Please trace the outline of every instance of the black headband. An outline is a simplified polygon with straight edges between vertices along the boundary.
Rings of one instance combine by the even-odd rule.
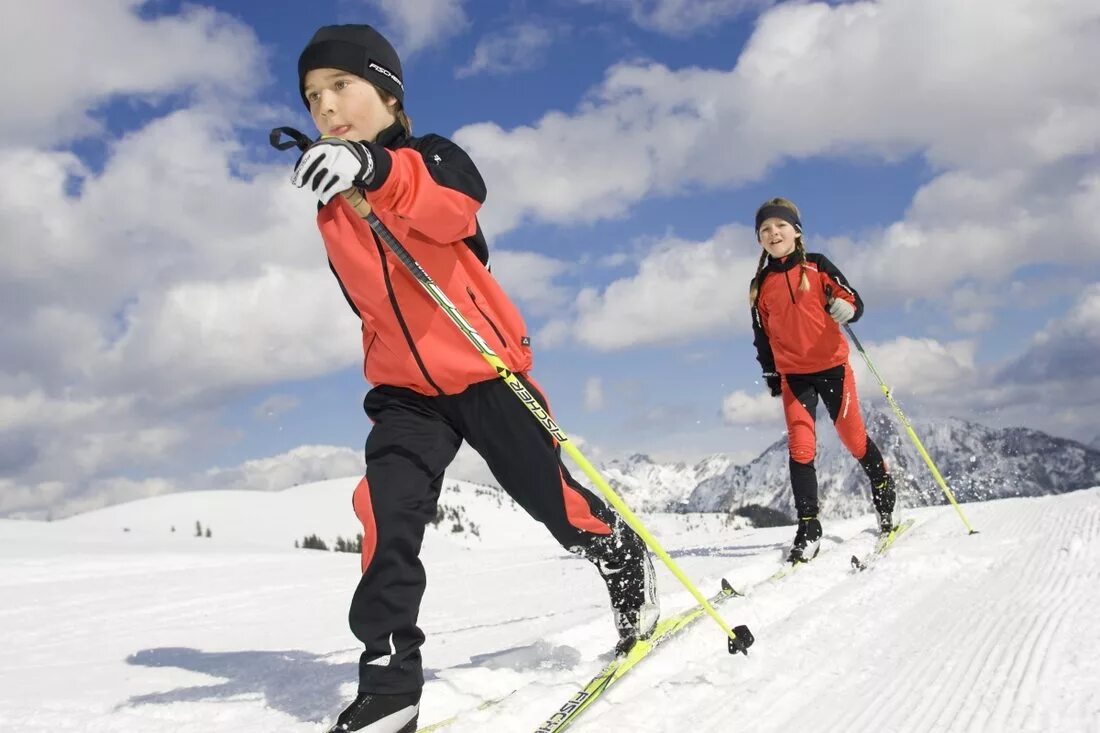
[[[759,232],[760,228],[764,221],[770,218],[778,218],[791,224],[801,233],[802,227],[800,220],[797,214],[788,207],[776,204],[770,204],[761,207],[756,213],[755,224],[756,231]]]

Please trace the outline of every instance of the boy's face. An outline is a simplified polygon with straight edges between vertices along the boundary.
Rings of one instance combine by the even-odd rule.
[[[773,217],[765,220],[758,231],[758,238],[761,244],[773,258],[782,258],[792,253],[795,249],[798,233],[794,226],[782,219]]]
[[[390,126],[396,119],[394,111],[396,100],[390,99],[389,103],[384,102],[377,89],[365,79],[349,72],[335,69],[323,68],[309,71],[305,77],[304,90],[312,118],[320,134],[351,140],[373,142],[381,131]]]

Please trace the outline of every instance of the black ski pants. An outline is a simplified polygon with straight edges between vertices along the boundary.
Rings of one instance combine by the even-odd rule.
[[[364,526],[363,573],[352,600],[349,618],[352,631],[365,647],[360,660],[359,692],[396,693],[418,690],[424,685],[420,648],[425,636],[416,623],[427,577],[419,556],[426,525],[434,519],[445,471],[464,440],[483,457],[501,487],[532,517],[544,524],[558,542],[572,552],[611,558],[618,543],[611,541],[615,522],[613,510],[571,477],[560,457],[560,447],[504,382],[497,379],[473,384],[460,394],[428,397],[404,388],[378,386],[369,391],[364,402],[365,411],[374,424],[366,442],[366,476],[355,492],[355,510]],[[528,377],[516,375],[547,410],[549,406]]]

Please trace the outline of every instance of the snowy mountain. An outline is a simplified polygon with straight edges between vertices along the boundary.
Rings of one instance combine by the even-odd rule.
[[[1100,484],[1100,451],[1081,444],[1024,428],[995,429],[969,421],[951,418],[931,420],[912,420],[913,427],[958,500],[965,501],[1066,492]],[[780,510],[793,518],[786,439],[777,441],[749,464],[737,464],[722,455],[714,456],[695,466],[654,463],[642,455],[603,466],[607,476],[621,489],[628,503],[652,510],[706,512],[724,512],[748,504],[758,504]],[[822,511],[825,516],[852,517],[871,511],[869,484],[859,465],[843,447],[828,420],[819,420],[817,465]],[[899,494],[901,505],[917,507],[947,501],[906,434],[888,413],[865,408],[869,434],[877,441],[902,488]]]
[[[735,465],[732,459],[724,455],[711,456],[692,466],[682,463],[657,463],[644,454],[636,454],[624,459],[611,460],[600,467],[601,473],[614,489],[630,499],[630,507],[635,511],[687,511],[686,502],[695,488],[703,482],[727,472]]]
[[[791,529],[736,529],[717,516],[658,515],[651,520],[685,574],[707,591],[725,576],[746,594],[718,609],[727,624],[748,624],[757,638],[750,657],[728,655],[725,636],[708,617],[635,669],[588,710],[569,732],[724,733],[734,729],[774,733],[803,730],[852,732],[1092,731],[1100,708],[1100,601],[1100,488],[1062,495],[983,502],[965,507],[981,535],[967,536],[951,510],[939,506],[913,510],[917,525],[873,571],[852,575],[847,556],[868,551],[873,539],[868,518],[831,521],[820,557],[781,583],[768,583]],[[53,522],[0,520],[0,583],[4,664],[0,666],[0,731],[71,733],[322,733],[355,693],[360,646],[347,628],[347,607],[361,572],[356,555],[292,549],[292,541],[305,532],[346,535],[357,528],[348,500],[355,478],[274,492],[194,492],[161,496]],[[604,585],[589,563],[569,555],[483,487],[447,482],[443,499],[480,527],[479,537],[440,524],[428,532],[422,552],[429,580],[419,622],[427,636],[421,726],[461,713],[447,733],[531,731],[555,712],[601,667],[615,638]],[[663,566],[657,565],[662,608],[670,613],[689,604],[691,598]],[[210,539],[190,531],[197,520],[213,530]],[[481,701],[505,695],[501,705],[476,711]]]

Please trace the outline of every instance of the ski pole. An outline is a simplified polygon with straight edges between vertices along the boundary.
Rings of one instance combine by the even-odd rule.
[[[970,524],[961,507],[950,490],[937,467],[919,439],[910,422],[892,397],[891,390],[878,372],[867,353],[851,328],[849,324],[845,323],[844,328],[872,373],[876,378],[885,397],[903,425],[919,453],[927,465],[936,481],[951,504],[957,512],[970,534],[978,533]]]
[[[657,540],[572,442],[548,412],[476,331],[442,290],[372,211],[369,203],[358,189],[353,187],[341,193],[354,210],[365,220],[375,234],[393,253],[491,366],[538,421],[580,467],[624,520],[644,541],[722,629],[728,640],[728,649],[731,654],[741,652],[746,654],[752,637],[745,626],[730,628],[713,606],[684,573]],[[313,143],[306,135],[292,128],[280,127],[271,131],[270,140],[273,147],[284,150],[296,147],[304,151]],[[286,134],[293,142],[280,142],[281,134]],[[742,630],[743,639],[738,637],[738,630]]]

